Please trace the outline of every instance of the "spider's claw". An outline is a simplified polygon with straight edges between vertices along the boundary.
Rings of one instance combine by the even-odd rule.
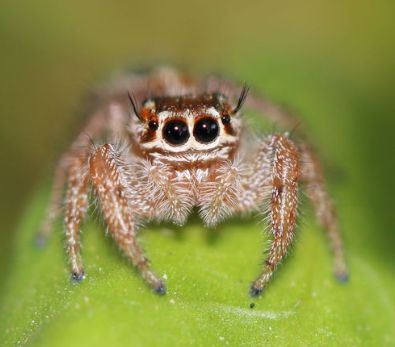
[[[348,282],[349,280],[349,274],[346,272],[338,272],[340,273],[335,273],[335,276],[338,282],[343,284]]]
[[[71,278],[72,282],[77,283],[81,282],[85,277],[85,274],[83,270],[79,272],[72,272],[71,274]]]
[[[260,296],[263,291],[264,288],[262,287],[258,287],[254,284],[252,284],[250,288],[250,291],[249,292],[251,297],[256,297]]]
[[[154,292],[159,295],[161,296],[166,294],[166,287],[164,283],[162,282],[160,282],[157,287],[154,288]]]

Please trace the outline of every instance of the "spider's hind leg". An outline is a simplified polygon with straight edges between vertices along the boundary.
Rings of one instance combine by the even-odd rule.
[[[302,178],[306,185],[306,193],[313,205],[318,222],[325,228],[330,243],[330,247],[334,257],[334,273],[339,282],[346,282],[348,279],[348,272],[346,264],[343,245],[335,209],[325,186],[325,182],[320,162],[314,153],[304,144],[300,146],[301,150],[301,166]]]
[[[59,161],[56,167],[55,172],[53,183],[51,189],[50,197],[50,201],[47,207],[44,220],[41,224],[38,232],[35,238],[35,242],[38,247],[44,246],[47,242],[47,241],[53,230],[53,226],[61,211],[62,201],[63,196],[64,192],[64,187],[66,183],[67,166],[69,161],[67,155],[64,155]]]

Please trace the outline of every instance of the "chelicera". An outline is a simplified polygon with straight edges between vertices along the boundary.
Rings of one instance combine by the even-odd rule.
[[[326,229],[334,259],[334,272],[339,281],[345,281],[348,275],[344,259],[344,253],[335,210],[325,186],[324,179],[318,158],[306,143],[292,140],[287,133],[274,133],[255,140],[243,126],[243,114],[253,109],[286,129],[292,129],[297,122],[292,114],[266,98],[248,92],[247,88],[217,77],[195,78],[173,69],[159,68],[143,74],[129,74],[93,92],[93,102],[88,109],[87,123],[70,148],[61,158],[56,171],[48,212],[40,234],[41,241],[49,235],[63,198],[65,202],[63,209],[67,251],[72,279],[78,282],[84,278],[84,270],[81,256],[80,231],[88,209],[90,188],[93,188],[94,201],[98,201],[105,222],[112,237],[151,288],[159,294],[166,293],[164,281],[155,274],[143,252],[137,238],[140,221],[171,221],[178,225],[184,225],[193,208],[197,208],[205,226],[213,227],[230,216],[250,211],[265,212],[268,216],[271,238],[269,250],[260,275],[251,283],[250,294],[257,297],[266,287],[291,245],[297,220],[298,194],[302,183],[315,210],[318,221]],[[127,150],[120,151],[118,143],[127,143]],[[103,138],[112,138],[110,142],[98,144]]]

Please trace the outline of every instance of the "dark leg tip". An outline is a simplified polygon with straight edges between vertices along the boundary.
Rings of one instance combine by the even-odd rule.
[[[249,292],[251,297],[256,297],[260,296],[263,291],[263,288],[257,288],[255,285],[251,285],[250,292]]]
[[[166,294],[166,288],[164,284],[165,283],[160,283],[155,289],[154,287],[154,292],[159,295],[162,296]]]
[[[348,282],[349,280],[349,274],[346,272],[342,272],[340,273],[336,273],[335,276],[338,282],[343,284]]]
[[[77,283],[81,282],[85,277],[84,271],[80,271],[82,272],[72,272],[71,277],[72,282]]]
[[[42,234],[39,234],[35,237],[34,242],[35,246],[40,249],[44,248],[46,246],[47,242],[47,238],[46,236]]]

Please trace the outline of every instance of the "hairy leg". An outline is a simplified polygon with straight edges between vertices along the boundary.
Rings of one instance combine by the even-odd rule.
[[[44,245],[54,229],[53,224],[58,217],[62,210],[63,205],[64,191],[65,185],[68,184],[68,178],[72,169],[72,166],[82,158],[87,159],[91,150],[91,139],[98,136],[102,132],[105,125],[103,118],[103,114],[99,112],[87,124],[84,129],[73,143],[70,149],[64,154],[63,154],[56,167],[55,174],[51,190],[51,195],[49,205],[48,203],[46,214],[36,238],[36,243],[40,246]]]
[[[130,107],[127,96],[127,90],[130,89],[143,100],[146,84],[142,76],[135,75],[131,75],[125,80],[118,80],[107,87],[92,91],[87,98],[83,113],[90,117],[80,133],[73,143],[68,151],[62,156],[57,165],[55,171],[55,175],[51,191],[50,201],[48,205],[45,217],[40,227],[36,240],[37,244],[41,245],[45,244],[53,229],[53,224],[61,212],[64,195],[64,188],[66,184],[69,173],[71,163],[77,158],[84,156],[88,157],[90,153],[92,139],[96,140],[105,134],[115,139],[126,139],[125,130],[130,119]]]
[[[258,157],[261,162],[257,164],[256,173],[251,178],[251,184],[249,189],[263,192],[256,197],[261,198],[265,196],[268,187],[271,188],[269,207],[269,212],[271,233],[273,237],[270,244],[269,253],[264,265],[261,275],[252,283],[250,293],[253,297],[259,295],[263,290],[270,280],[274,272],[286,254],[293,238],[296,223],[298,198],[298,183],[300,174],[299,163],[299,155],[296,146],[287,138],[281,135],[272,135],[263,144]]]
[[[88,192],[89,188],[87,166],[87,156],[82,156],[80,157],[76,157],[71,160],[69,166],[64,219],[66,240],[66,248],[71,268],[71,275],[72,279],[78,282],[84,278],[84,273],[81,255],[81,240],[80,242],[81,225],[86,217],[88,206]]]
[[[327,231],[331,249],[334,255],[334,272],[337,279],[342,282],[348,281],[348,272],[345,260],[343,245],[335,209],[325,186],[325,181],[321,166],[317,156],[310,147],[305,144],[301,146],[301,171],[302,178],[306,183],[307,194],[311,201],[315,209],[316,216],[318,221]],[[298,118],[293,112],[265,97],[250,93],[246,99],[245,103],[245,107],[261,112],[263,116],[287,129],[294,129],[298,124]],[[217,78],[210,78],[208,85],[212,88],[222,88],[228,96],[236,100],[240,94],[241,87],[233,83]],[[251,199],[247,199],[244,210],[249,208],[256,195]]]
[[[239,197],[243,190],[241,185],[244,171],[242,166],[237,162],[230,162],[226,161],[218,167],[213,176],[207,181],[199,185],[199,198],[200,214],[204,222],[207,226],[212,227],[216,225],[221,221],[232,214],[235,210],[240,208],[239,201]]]
[[[191,196],[191,191],[192,187],[190,183],[187,179],[175,175],[173,170],[168,165],[161,163],[152,163],[146,160],[141,160],[136,167],[135,175],[139,179],[134,185],[144,199],[143,203],[148,210],[149,218],[156,218],[158,221],[163,220],[170,220],[174,223],[180,226],[184,224],[193,206],[194,202]]]
[[[325,185],[325,180],[320,162],[316,153],[306,144],[300,145],[301,153],[301,178],[306,184],[306,192],[313,204],[318,222],[326,229],[330,244],[331,250],[334,256],[334,273],[337,279],[341,282],[346,282],[348,279],[348,272],[345,260],[344,250],[335,208],[332,202]],[[293,127],[297,126],[297,117],[291,112],[265,98],[261,98],[253,95],[246,101],[247,106],[266,113],[268,117],[285,127]]]
[[[43,246],[46,242],[53,229],[54,222],[58,217],[61,211],[63,195],[64,195],[64,189],[67,179],[68,163],[68,159],[65,154],[59,161],[55,169],[55,173],[50,195],[50,201],[48,205],[46,210],[45,217],[41,225],[38,233],[36,237],[36,244],[39,246]]]
[[[306,186],[306,193],[313,205],[318,222],[324,227],[327,233],[330,244],[331,250],[334,256],[334,273],[337,279],[341,282],[346,282],[348,279],[348,272],[345,260],[343,245],[335,209],[325,186],[325,182],[321,166],[317,156],[305,145],[301,145],[301,166],[302,178],[305,182]]]
[[[106,144],[96,149],[92,154],[89,160],[89,167],[92,184],[100,202],[102,213],[110,233],[115,241],[121,249],[131,261],[149,285],[159,294],[165,294],[166,290],[163,281],[156,277],[150,269],[150,265],[148,260],[144,255],[142,250],[137,240],[136,229],[136,207],[133,203],[133,192],[129,188],[130,176],[125,165],[112,145]]]

